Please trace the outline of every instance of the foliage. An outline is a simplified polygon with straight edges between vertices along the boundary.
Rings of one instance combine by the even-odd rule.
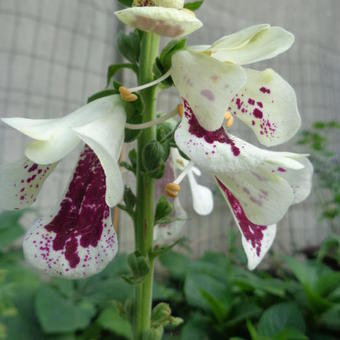
[[[335,339],[340,329],[340,292],[338,284],[340,280],[340,272],[329,267],[322,261],[331,257],[340,264],[339,238],[334,236],[324,242],[315,260],[298,261],[291,257],[285,257],[283,265],[276,268],[275,272],[265,271],[250,272],[238,263],[244,260],[238,256],[236,248],[231,247],[228,256],[220,253],[208,253],[194,261],[184,254],[170,250],[160,255],[161,264],[166,270],[167,279],[156,282],[154,286],[153,333],[161,334],[165,326],[165,339],[249,339],[258,340]],[[145,274],[137,264],[146,260],[137,253],[128,257],[120,255],[100,274],[84,280],[71,281],[57,278],[48,280],[41,278],[24,265],[21,253],[13,248],[13,239],[7,239],[7,245],[0,254],[0,338],[13,340],[21,339],[24,331],[26,339],[129,339],[131,335],[130,317],[131,313],[132,286],[121,277],[137,279]],[[0,215],[0,230],[19,225],[20,212],[6,213]],[[180,328],[174,328],[184,321]]]
[[[329,138],[332,133],[337,133],[340,127],[340,123],[336,121],[322,122],[316,121],[310,130],[303,130],[297,143],[304,146],[304,151],[308,146],[310,153],[310,157],[314,167],[315,174],[317,178],[317,188],[314,188],[314,192],[317,192],[320,200],[321,212],[323,218],[327,220],[332,226],[339,225],[340,209],[340,162],[339,155],[329,147]]]

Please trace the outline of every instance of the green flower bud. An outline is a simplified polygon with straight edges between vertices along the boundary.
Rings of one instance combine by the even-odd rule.
[[[142,156],[143,166],[144,170],[149,173],[152,173],[156,171],[161,168],[164,164],[164,150],[162,144],[155,140],[153,140],[145,146],[142,152]]]

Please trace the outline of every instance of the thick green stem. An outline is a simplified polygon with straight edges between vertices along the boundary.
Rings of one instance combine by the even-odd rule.
[[[154,180],[142,173],[142,152],[145,145],[156,138],[156,133],[155,126],[143,131],[138,139],[137,178],[137,197],[135,227],[135,240],[136,250],[138,250],[146,257],[152,249],[154,216]],[[145,333],[150,328],[151,320],[152,296],[153,272],[153,261],[151,261],[151,267],[150,271],[142,283],[137,285],[135,289],[134,318],[134,340],[142,340]],[[152,33],[143,33],[141,49],[139,79],[139,84],[144,84],[153,80],[153,74],[152,70],[155,59],[158,55],[159,41],[159,36]],[[145,122],[153,119],[155,115],[156,97],[156,89],[153,87],[142,91],[141,95],[144,103],[143,121]]]

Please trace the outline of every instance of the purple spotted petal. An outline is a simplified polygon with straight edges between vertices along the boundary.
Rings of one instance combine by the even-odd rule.
[[[64,276],[70,278],[80,278],[89,276],[99,272],[112,260],[118,249],[116,232],[113,227],[110,210],[105,201],[105,174],[97,157],[91,149],[86,146],[80,157],[67,191],[56,214],[51,216],[47,219],[37,221],[29,230],[24,240],[24,252],[27,260],[34,266],[52,276]]]
[[[23,159],[14,163],[4,165],[0,167],[0,210],[4,209],[5,210],[22,209],[30,206],[35,202],[37,197],[44,182],[58,163],[47,165],[39,165],[27,159]]]
[[[248,268],[251,270],[255,268],[261,261],[270,248],[274,240],[276,233],[276,224],[266,226],[253,223],[248,219],[240,202],[222,182],[217,177],[216,179],[217,183],[227,202],[232,211],[235,220],[242,235],[242,243],[248,259]]]

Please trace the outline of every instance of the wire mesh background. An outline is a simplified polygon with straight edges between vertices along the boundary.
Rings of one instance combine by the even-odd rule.
[[[104,87],[107,66],[118,61],[115,45],[115,35],[121,27],[112,15],[118,4],[112,0],[0,0],[0,116],[23,116],[33,118],[49,118],[61,116],[84,104],[88,96]],[[296,43],[290,51],[270,61],[256,64],[256,69],[273,68],[292,84],[297,93],[304,128],[309,127],[316,120],[327,120],[339,118],[340,96],[340,24],[336,17],[340,12],[340,2],[336,0],[293,0],[277,1],[259,0],[255,3],[248,0],[206,0],[202,8],[197,14],[206,25],[188,38],[190,44],[210,43],[222,36],[250,25],[264,22],[285,27],[296,35]],[[287,253],[306,246],[318,244],[329,232],[328,227],[317,219],[316,197],[316,192],[302,204],[292,207],[284,219],[279,223],[278,240],[275,244],[277,250]],[[208,217],[198,217],[193,213],[188,188],[185,184],[181,200],[184,207],[192,217],[185,228],[195,256],[208,249],[223,251],[226,247],[226,230],[234,224],[224,202],[217,197],[213,214]],[[59,201],[74,164],[74,153],[63,162],[48,180],[37,202],[38,211],[44,213]],[[9,162],[22,157],[26,138],[1,124],[0,129],[0,163]],[[127,216],[120,214],[120,246],[122,251],[130,251],[133,245],[132,226]],[[172,109],[178,102],[178,97],[174,91],[161,95],[159,107],[165,110]],[[256,144],[255,139],[243,125],[237,123],[232,132]],[[282,148],[291,151],[300,151],[292,140]],[[199,182],[214,187],[208,176],[202,176]],[[339,147],[339,135],[332,139],[333,148]],[[127,73],[123,78],[126,84],[135,83]],[[133,186],[133,180],[127,176],[128,183]]]

